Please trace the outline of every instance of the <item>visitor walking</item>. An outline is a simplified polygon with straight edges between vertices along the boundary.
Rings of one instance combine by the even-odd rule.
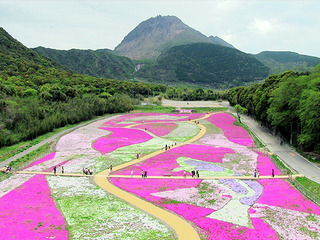
[[[272,177],[274,177],[274,169],[272,169]]]
[[[254,178],[258,177],[257,176],[257,169],[255,169],[254,174]]]
[[[62,166],[61,169],[62,174],[64,174],[64,166]]]
[[[145,171],[144,174],[144,178],[147,178],[147,171]]]
[[[145,171],[141,170],[141,177],[144,178],[144,172]]]
[[[184,169],[184,173],[182,174],[184,174],[184,178],[186,178],[186,171]]]
[[[133,170],[131,170],[131,174],[130,172],[131,178],[133,175]]]
[[[196,173],[198,179],[199,177],[199,170],[196,170]]]
[[[110,165],[110,170],[112,173],[112,165]]]
[[[54,174],[56,174],[56,166],[54,166],[53,171],[54,169]]]

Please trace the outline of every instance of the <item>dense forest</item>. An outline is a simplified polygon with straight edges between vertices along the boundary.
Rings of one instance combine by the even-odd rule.
[[[260,53],[253,56],[261,62],[270,69],[269,75],[278,74],[289,70],[298,71],[308,71],[319,64],[320,64],[320,58],[311,56],[303,55],[294,52],[276,51],[264,51]]]
[[[125,112],[133,109],[134,100],[130,97],[137,97],[151,93],[158,94],[166,92],[167,87],[163,85],[153,85],[146,83],[120,81],[91,77],[75,73],[59,64],[41,56],[35,52],[27,48],[9,35],[4,29],[0,28],[0,147],[17,143],[24,140],[31,139],[44,133],[51,131],[55,128],[71,123],[76,123],[81,121],[90,119],[96,115],[101,115],[106,113]]]
[[[236,49],[209,43],[195,43],[186,45],[176,46],[171,48],[159,56],[155,63],[147,64],[136,73],[136,76],[149,81],[172,85],[193,85],[216,89],[227,89],[231,87],[239,86],[257,82],[264,79],[268,76],[269,69],[251,55],[242,52]]]
[[[102,115],[106,113],[120,113],[132,110],[134,105],[147,96],[164,96],[168,98],[192,100],[208,100],[215,99],[220,95],[210,90],[181,88],[171,88],[164,85],[139,82],[132,82],[92,77],[76,73],[63,66],[40,55],[36,52],[27,48],[8,34],[4,29],[0,28],[0,147],[11,145],[26,140],[31,139],[65,125],[91,119],[95,116]]]
[[[108,49],[92,50],[81,50],[77,49],[67,50],[58,50],[41,47],[39,47],[32,50],[55,61],[66,67],[79,73],[89,75],[89,76],[120,80],[131,79],[133,78],[133,74],[135,70],[135,66],[133,62],[129,58],[115,55],[113,51]]]
[[[263,123],[269,124],[277,131],[281,132],[282,136],[292,143],[299,147],[304,151],[312,151],[320,153],[320,64],[309,72],[300,72],[288,71],[284,73],[268,77],[264,82],[248,87],[239,87],[230,89],[226,95],[231,105],[239,105],[247,109],[249,114],[253,115]]]

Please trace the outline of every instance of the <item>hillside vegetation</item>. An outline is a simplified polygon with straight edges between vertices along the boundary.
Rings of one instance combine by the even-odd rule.
[[[80,50],[76,49],[68,50],[58,50],[41,47],[32,49],[42,55],[47,57],[65,66],[70,69],[82,74],[84,74],[95,77],[107,78],[123,80],[127,79],[131,79],[134,72],[135,67],[133,62],[129,58],[120,56],[113,54],[111,50]]]
[[[157,94],[166,91],[166,87],[162,85],[153,85],[145,83],[132,83],[124,81],[111,80],[91,77],[74,73],[61,65],[41,56],[37,53],[27,48],[13,38],[2,28],[0,28],[0,147],[14,144],[24,140],[32,139],[40,135],[51,131],[55,128],[71,123],[76,123],[81,121],[90,119],[96,115],[101,115],[106,113],[125,112],[133,109],[133,101],[130,96],[146,95],[150,92]]]
[[[320,64],[310,72],[296,72],[290,71],[280,74],[268,77],[264,82],[248,87],[238,87],[229,90],[227,95],[229,102],[233,105],[238,104],[247,109],[249,113],[253,115],[259,120],[264,123],[269,124],[283,135],[286,139],[299,147],[304,151],[312,151],[320,153],[320,88]]]
[[[269,67],[270,71],[269,73],[270,75],[277,74],[290,70],[297,71],[305,71],[309,70],[319,64],[320,64],[320,58],[311,56],[303,55],[293,52],[288,52],[280,51],[282,52],[270,51],[265,51],[253,56],[256,58],[266,66]]]
[[[146,65],[138,72],[136,76],[151,82],[176,85],[180,83],[201,86],[209,88],[216,88],[224,89],[236,86],[243,85],[262,80],[268,76],[269,69],[253,57],[238,50],[231,48],[208,43],[196,43],[192,44],[177,46],[173,47],[161,54],[155,63]]]

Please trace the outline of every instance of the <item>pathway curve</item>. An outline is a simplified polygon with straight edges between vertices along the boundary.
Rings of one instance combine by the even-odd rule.
[[[174,229],[177,235],[179,240],[200,240],[199,236],[195,229],[186,221],[175,214],[171,213],[140,198],[117,187],[108,181],[108,169],[95,175],[94,180],[97,185],[102,188],[116,196],[126,201],[134,206],[139,208],[163,221],[167,224]],[[114,167],[113,170],[116,171],[138,163],[155,156],[164,152],[164,150],[159,150],[135,160]],[[200,124],[195,124],[194,122],[188,121],[189,122],[200,127],[200,130],[198,134],[189,140],[183,143],[178,144],[172,147],[173,148],[188,144],[197,140],[204,136],[206,129],[204,125]],[[203,117],[195,120],[197,121],[208,118],[212,114],[207,114]]]

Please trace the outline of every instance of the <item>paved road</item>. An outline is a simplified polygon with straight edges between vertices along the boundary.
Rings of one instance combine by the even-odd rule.
[[[292,169],[299,173],[300,173],[312,180],[320,184],[320,169],[318,167],[296,152],[294,148],[287,144],[281,145],[279,139],[268,131],[265,127],[262,126],[258,123],[252,118],[248,116],[242,115],[241,117],[242,121],[247,125],[264,144],[269,150],[277,156],[286,164]],[[233,110],[227,102],[223,102],[223,106],[229,106],[230,111],[233,112]]]

